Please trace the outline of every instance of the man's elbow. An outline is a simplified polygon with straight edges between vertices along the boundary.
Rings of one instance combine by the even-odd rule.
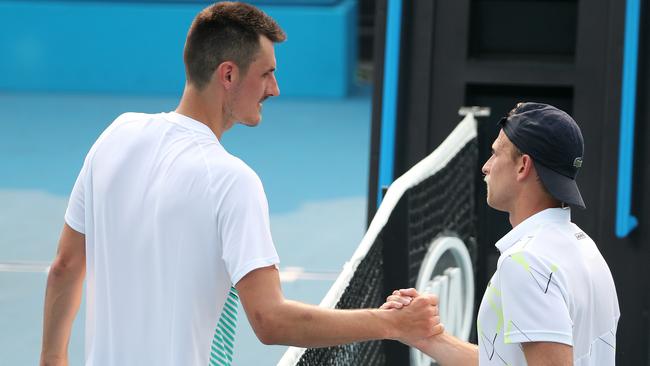
[[[276,312],[267,310],[265,311],[256,311],[251,320],[251,325],[256,335],[260,342],[266,345],[277,345],[283,343],[281,335],[282,335],[282,326],[279,321]]]
[[[64,278],[71,276],[77,276],[83,274],[85,271],[85,261],[81,260],[74,260],[66,258],[59,256],[57,256],[51,265],[49,269],[49,277],[53,279]]]
[[[256,335],[258,339],[262,344],[267,345],[277,345],[281,344],[272,330],[265,330],[263,331],[256,331]]]

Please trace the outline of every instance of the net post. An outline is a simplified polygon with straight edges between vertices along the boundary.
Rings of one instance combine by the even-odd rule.
[[[464,106],[460,107],[458,112],[459,116],[466,117],[469,113],[473,114],[475,118],[484,117],[489,117],[491,114],[491,108],[489,107],[473,106]]]

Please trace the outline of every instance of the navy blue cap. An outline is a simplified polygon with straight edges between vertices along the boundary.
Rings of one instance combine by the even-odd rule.
[[[509,139],[522,153],[527,154],[532,158],[537,172],[544,186],[553,197],[566,204],[584,209],[585,205],[575,180],[583,161],[584,143],[580,128],[571,116],[553,106],[541,103],[528,102],[518,104],[508,115],[500,120],[499,125]]]

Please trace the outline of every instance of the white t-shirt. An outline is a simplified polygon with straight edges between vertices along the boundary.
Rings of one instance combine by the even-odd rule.
[[[86,365],[207,365],[216,325],[230,288],[251,270],[279,263],[271,237],[267,202],[260,179],[245,163],[226,152],[207,125],[173,112],[150,115],[131,113],[122,114],[104,131],[88,153],[71,195],[65,218],[67,224],[75,230],[85,234],[87,271]]]
[[[620,314],[615,286],[610,270],[592,239],[570,221],[570,209],[552,208],[540,212],[523,221],[495,244],[501,253],[496,271],[488,285],[480,306],[477,323],[480,365],[527,365],[521,342],[554,342],[572,345],[575,366],[598,365],[614,365],[617,325]]]

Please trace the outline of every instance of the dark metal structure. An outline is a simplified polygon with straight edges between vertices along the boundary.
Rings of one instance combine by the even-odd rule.
[[[617,238],[615,230],[617,199],[624,38],[626,17],[626,2],[622,0],[456,0],[452,1],[410,0],[403,3],[394,164],[394,176],[399,176],[434,149],[451,131],[459,120],[458,107],[468,105],[489,106],[492,110],[491,117],[479,119],[479,165],[474,173],[480,172],[480,165],[488,158],[491,144],[497,134],[496,122],[519,101],[538,101],[552,104],[570,113],[582,127],[585,141],[585,162],[578,179],[587,209],[573,211],[573,218],[596,242],[611,268],[617,287],[622,316],[617,333],[617,363],[624,365],[647,365],[650,361],[650,197],[644,188],[650,181],[650,39],[650,21],[647,8],[641,7],[640,35],[636,97],[637,102],[631,210],[640,224],[625,237]],[[510,230],[507,216],[485,205],[485,187],[476,173],[478,230],[477,299],[481,297],[487,281],[494,271],[498,255],[493,243]],[[383,61],[387,6],[388,0],[378,0],[375,4],[374,74],[375,78],[368,217],[372,218],[376,208],[380,149]],[[402,349],[400,358],[407,354]]]

